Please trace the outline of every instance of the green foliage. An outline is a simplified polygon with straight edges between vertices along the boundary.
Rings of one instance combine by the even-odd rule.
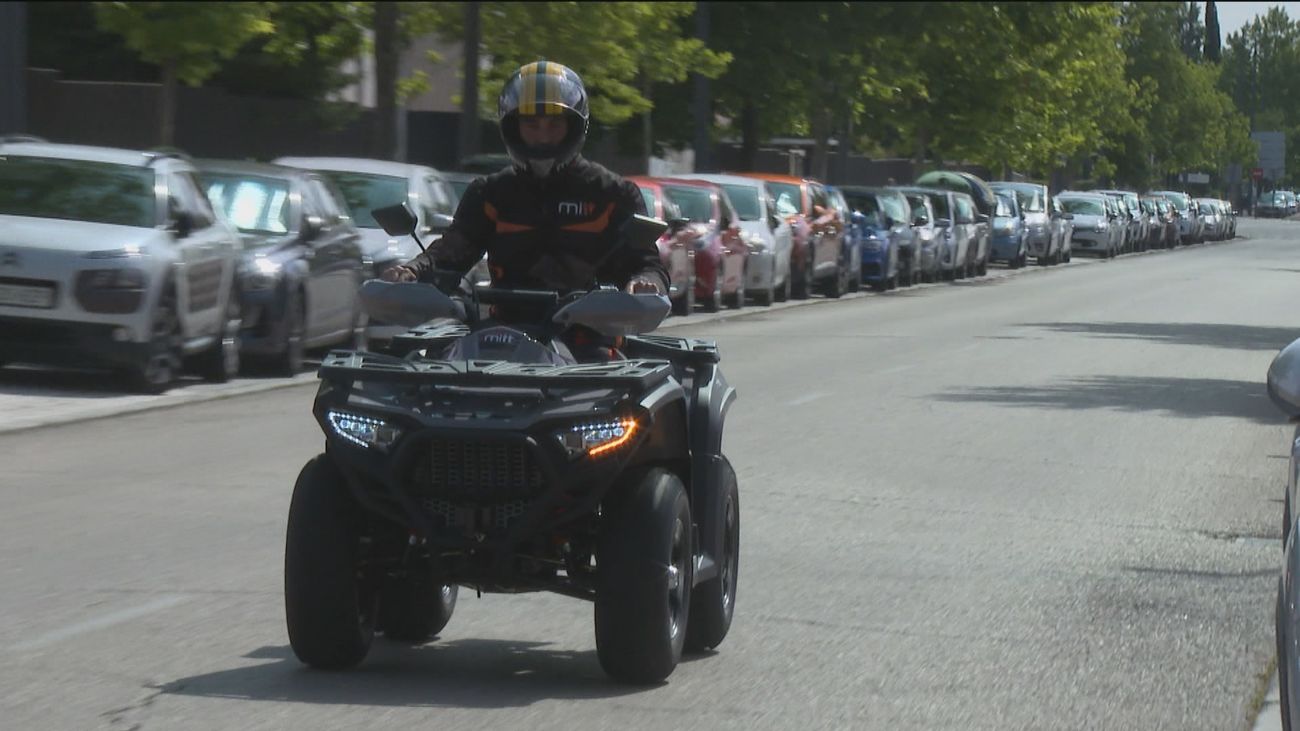
[[[101,2],[94,4],[100,28],[123,36],[127,46],[148,63],[174,68],[177,79],[193,86],[199,85],[219,69],[222,60],[231,58],[249,39],[273,31],[266,3],[236,2],[203,2],[181,3],[157,2]]]

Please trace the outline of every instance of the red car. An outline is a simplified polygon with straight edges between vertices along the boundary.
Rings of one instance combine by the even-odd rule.
[[[669,178],[656,178],[666,198],[680,210],[681,216],[689,221],[682,233],[692,242],[695,253],[695,297],[702,302],[708,311],[717,311],[725,298],[732,308],[742,308],[745,300],[744,277],[749,248],[742,234],[738,216],[725,191],[719,186],[710,182]]]
[[[692,236],[683,227],[670,227],[669,231],[659,238],[657,244],[662,262],[669,273],[670,283],[669,296],[673,303],[674,314],[687,315],[694,311],[696,297],[695,252]],[[665,197],[661,184],[657,179],[641,176],[631,176],[627,178],[639,188],[644,198],[647,214],[665,221],[671,221],[684,218],[677,206]]]
[[[848,264],[844,260],[847,221],[842,220],[824,186],[819,181],[773,173],[727,173],[763,180],[780,213],[784,214],[794,230],[791,269],[793,279],[792,296],[801,299],[810,296],[815,286],[820,283],[828,297],[839,297],[848,289]]]

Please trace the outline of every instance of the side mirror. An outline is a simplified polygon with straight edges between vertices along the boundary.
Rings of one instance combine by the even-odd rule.
[[[1270,364],[1267,374],[1267,391],[1270,398],[1279,409],[1291,419],[1300,418],[1300,339],[1297,339],[1281,350]]]
[[[304,217],[301,228],[301,232],[303,239],[309,241],[315,238],[321,231],[324,223],[322,218],[317,215],[308,215]]]
[[[375,209],[371,211],[372,216],[390,236],[403,236],[412,234],[416,231],[417,218],[405,202],[396,205]]]
[[[191,214],[186,211],[178,211],[173,218],[172,229],[177,239],[183,239],[188,237],[194,230],[194,221]]]
[[[981,224],[985,224],[989,222],[989,216],[982,213],[980,213],[975,215],[975,222]]]

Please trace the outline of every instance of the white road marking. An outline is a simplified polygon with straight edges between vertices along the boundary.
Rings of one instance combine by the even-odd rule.
[[[188,600],[188,595],[171,595],[161,597],[143,605],[114,612],[89,620],[46,633],[11,647],[13,652],[23,652],[41,648],[57,643],[75,636],[129,621],[176,605]]]
[[[795,406],[802,405],[827,396],[831,394],[823,392],[814,392],[787,402],[789,406]]]

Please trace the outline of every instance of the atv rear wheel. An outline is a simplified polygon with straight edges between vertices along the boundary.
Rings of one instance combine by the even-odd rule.
[[[311,666],[326,669],[343,669],[355,666],[365,658],[373,638],[378,594],[360,571],[361,543],[364,527],[361,510],[348,492],[343,477],[329,456],[322,454],[306,464],[298,477],[289,512],[285,557],[285,600],[287,627],[291,646],[298,659]]]
[[[610,492],[620,498],[603,507],[604,514],[597,551],[598,585],[594,612],[597,653],[602,668],[615,680],[631,683],[656,683],[670,675],[680,660],[687,632],[693,574],[692,526],[689,500],[679,477],[663,469],[656,468],[633,475]]]
[[[405,577],[388,577],[384,582],[379,605],[378,628],[389,639],[405,642],[420,643],[426,642],[444,628],[452,616],[458,596],[458,587],[454,585],[439,585],[428,573],[412,573]]]
[[[717,576],[696,586],[692,597],[685,649],[694,651],[716,648],[727,635],[734,613],[738,577],[740,525],[738,487],[734,470],[727,465],[725,481],[721,487],[723,508],[715,524],[711,526],[701,526],[701,531],[718,531],[721,536],[722,553],[715,557],[719,572]]]

